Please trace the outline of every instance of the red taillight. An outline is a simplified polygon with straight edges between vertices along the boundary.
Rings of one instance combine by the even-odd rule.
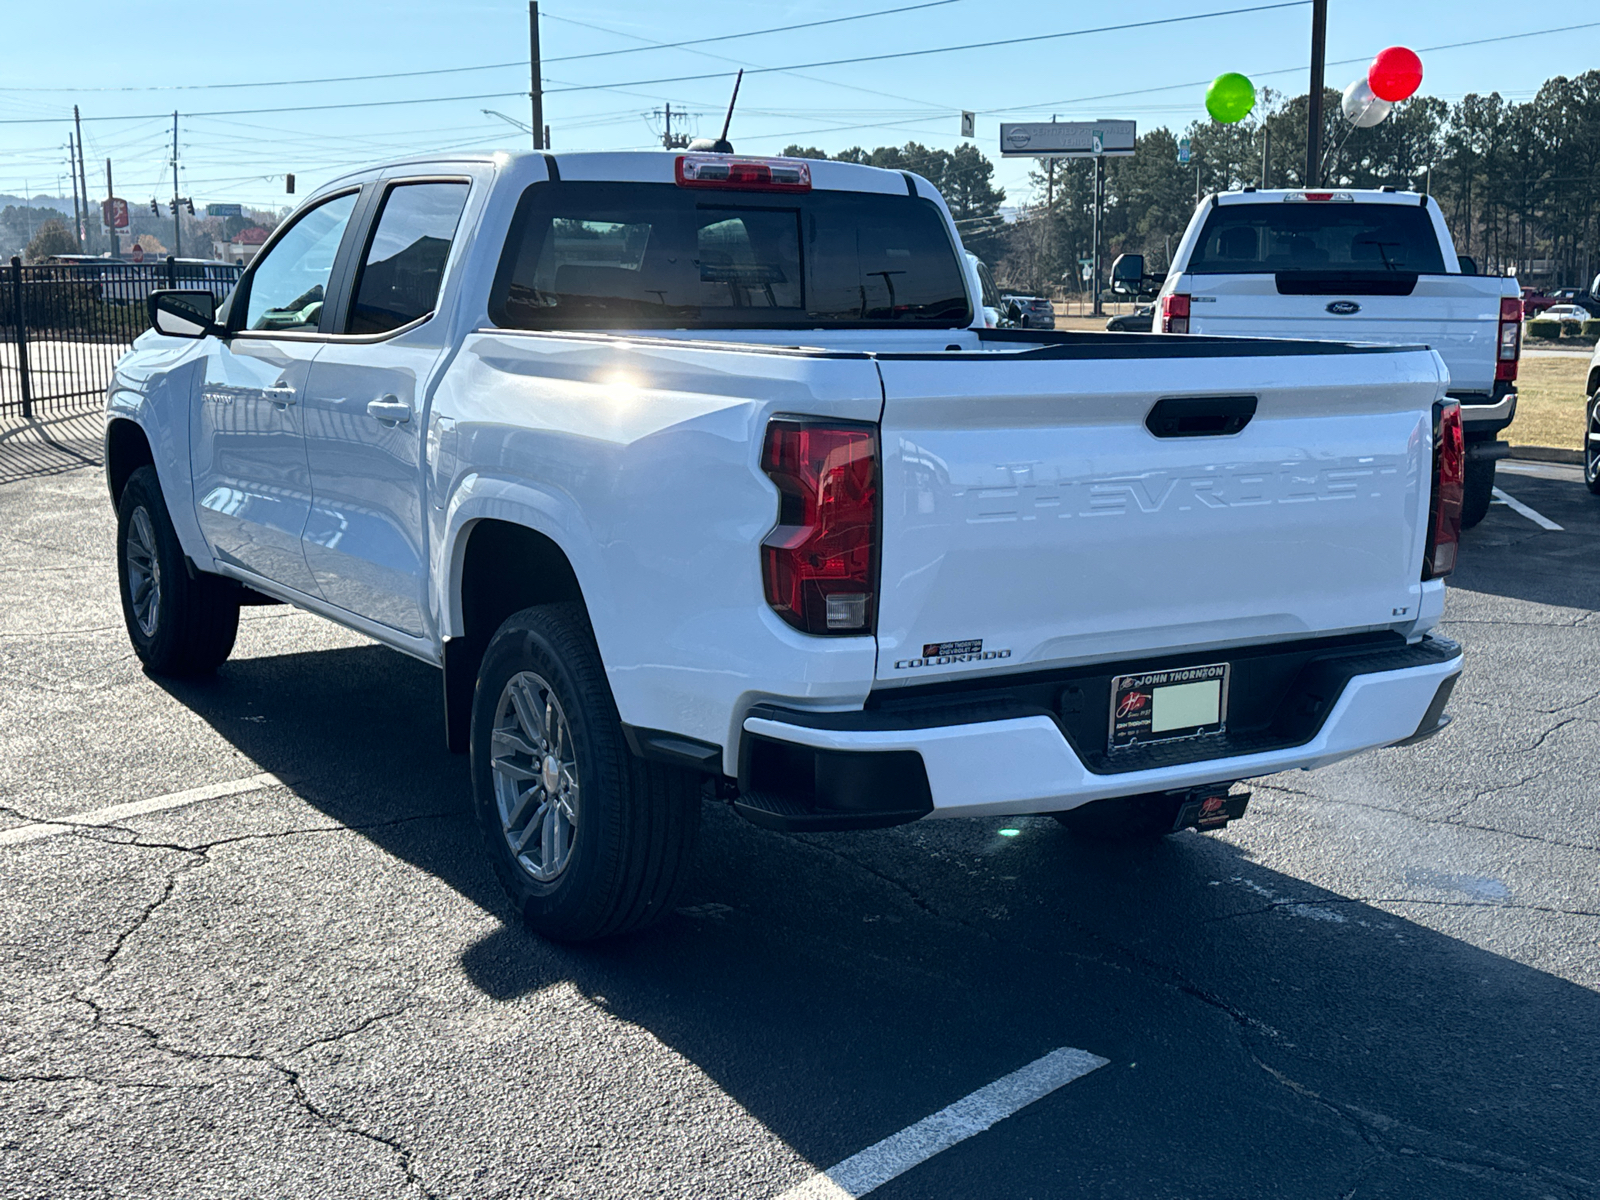
[[[1429,532],[1422,574],[1424,580],[1441,578],[1449,574],[1456,564],[1464,491],[1466,456],[1459,402],[1445,401],[1435,407],[1434,452],[1434,479],[1431,499]]]
[[[761,544],[766,599],[775,611],[794,627],[812,634],[863,634],[873,630],[876,568],[878,472],[877,435],[874,426],[842,423],[816,424],[778,419],[769,425],[761,465],[780,491],[779,522]]]
[[[1520,353],[1520,339],[1523,304],[1519,299],[1511,297],[1501,297],[1496,373],[1496,381],[1513,381],[1517,378]]]
[[[676,180],[679,186],[779,192],[808,192],[811,188],[810,166],[804,160],[779,158],[765,159],[741,158],[718,154],[679,156],[676,161]]]
[[[1161,297],[1161,331],[1168,333],[1181,333],[1185,334],[1189,332],[1190,298],[1188,294],[1171,293]]]

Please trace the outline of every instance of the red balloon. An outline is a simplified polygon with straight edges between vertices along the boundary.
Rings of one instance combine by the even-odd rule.
[[[1381,100],[1392,102],[1402,101],[1413,95],[1420,86],[1423,75],[1421,60],[1416,53],[1407,48],[1395,46],[1384,49],[1375,57],[1368,69],[1367,80],[1372,92]]]

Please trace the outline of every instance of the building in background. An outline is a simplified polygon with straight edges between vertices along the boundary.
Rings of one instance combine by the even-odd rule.
[[[260,250],[270,234],[270,230],[257,226],[250,226],[237,232],[225,246],[225,253],[221,256],[230,263],[248,264]]]

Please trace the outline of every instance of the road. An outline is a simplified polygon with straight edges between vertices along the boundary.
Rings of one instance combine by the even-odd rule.
[[[786,837],[758,830],[708,802],[699,870],[678,911],[652,934],[580,950],[547,945],[510,923],[468,817],[466,763],[442,749],[438,677],[426,667],[282,606],[247,609],[238,650],[214,681],[178,685],[147,679],[129,653],[115,598],[112,520],[96,470],[27,476],[0,485],[0,955],[0,1197],[765,1197],[858,1194],[814,1177],[956,1103],[965,1105],[868,1156],[893,1173],[872,1197],[1586,1197],[1600,1195],[1600,543],[1599,506],[1568,468],[1513,463],[1501,491],[1560,530],[1500,503],[1466,540],[1444,627],[1469,653],[1450,728],[1428,744],[1257,782],[1249,817],[1223,831],[1127,850],[1076,842],[1050,818],[926,822],[883,832]],[[1074,1068],[1021,1094],[1061,1062]]]

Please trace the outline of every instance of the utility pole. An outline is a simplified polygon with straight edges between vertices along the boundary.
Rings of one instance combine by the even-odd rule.
[[[173,113],[173,145],[172,150],[173,196],[172,203],[174,226],[174,257],[181,257],[181,229],[179,199],[178,160],[178,111]]]
[[[106,163],[106,193],[107,197],[106,216],[111,219],[107,221],[111,255],[114,260],[119,257],[120,251],[118,235],[114,223],[114,207],[111,202],[114,196],[111,159],[107,156]]]
[[[546,149],[545,127],[543,118],[539,14],[537,0],[530,0],[529,7],[530,36],[531,102],[533,145],[534,150]]]
[[[1261,167],[1261,181],[1260,186],[1262,190],[1267,190],[1269,186],[1270,172],[1270,161],[1271,157],[1270,150],[1271,140],[1269,128],[1263,125],[1262,129],[1263,135],[1263,141]]]
[[[1304,188],[1317,188],[1321,181],[1321,171],[1323,120],[1322,111],[1324,76],[1327,9],[1327,0],[1312,0],[1312,14],[1310,80],[1308,98],[1307,155]]]
[[[1104,158],[1097,154],[1094,159],[1094,198],[1092,242],[1092,288],[1093,316],[1098,317],[1103,315],[1101,289],[1101,265],[1102,259],[1101,236],[1102,213],[1105,191],[1105,177]]]
[[[85,250],[88,250],[92,242],[88,235],[92,226],[87,209],[88,205],[88,195],[84,170],[84,147],[81,129],[81,120],[78,106],[74,104],[74,120],[77,136],[77,157],[78,187],[81,193],[85,210],[83,226]]]
[[[76,153],[74,135],[69,132],[69,153],[70,163],[69,172],[72,189],[75,222],[74,227],[75,238],[81,251],[84,245],[85,222],[80,213],[76,166]]]

